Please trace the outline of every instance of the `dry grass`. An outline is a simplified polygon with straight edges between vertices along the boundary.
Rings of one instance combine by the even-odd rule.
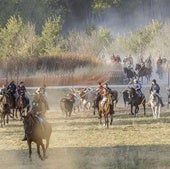
[[[0,162],[2,168],[25,169],[38,168],[45,169],[97,169],[95,168],[104,169],[147,169],[168,169],[170,165],[170,134],[170,117],[169,112],[164,112],[162,116],[159,120],[153,120],[150,112],[147,117],[140,116],[136,118],[129,116],[128,111],[118,106],[113,124],[108,130],[104,126],[100,126],[98,117],[92,115],[92,111],[73,113],[71,118],[66,119],[59,109],[52,110],[47,113],[47,119],[51,124],[53,130],[48,151],[48,159],[43,162],[37,157],[35,144],[33,144],[33,161],[30,163],[28,156],[28,150],[26,142],[22,142],[23,132],[22,122],[17,120],[13,121],[11,120],[7,127],[0,129],[0,147],[1,157]]]

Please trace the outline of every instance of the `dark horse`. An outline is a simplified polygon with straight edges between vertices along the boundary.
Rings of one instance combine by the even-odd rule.
[[[144,116],[146,113],[145,109],[146,105],[146,99],[144,94],[141,95],[143,96],[139,96],[139,95],[133,87],[131,87],[131,89],[130,87],[128,91],[129,95],[131,108],[131,114],[137,116],[139,109],[139,105],[142,104],[144,109]],[[133,107],[135,107],[135,113],[133,113]]]
[[[6,96],[4,93],[2,96],[1,94],[0,103],[0,110],[1,122],[1,126],[2,128],[4,124],[5,127],[5,124],[9,122],[9,117],[11,113],[9,105],[7,102]]]
[[[133,79],[136,78],[136,74],[134,70],[133,72],[130,68],[124,67],[124,72],[126,76],[126,78],[127,78],[129,82]]]
[[[140,64],[136,64],[135,70],[139,72],[137,73],[139,80],[141,78],[142,83],[143,82],[143,78],[146,77],[148,83],[150,80],[152,72],[152,68],[150,67],[141,66]]]
[[[15,98],[13,94],[9,89],[6,94],[7,103],[8,103],[10,108],[12,111],[13,118],[18,118],[16,106],[16,103]]]
[[[52,130],[51,125],[40,115],[36,115],[30,112],[25,116],[23,116],[24,120],[23,120],[25,132],[29,149],[29,156],[30,160],[32,160],[31,156],[32,154],[31,143],[34,142],[37,144],[37,152],[39,156],[40,159],[43,160],[46,158],[46,151],[49,145],[49,142]],[[43,156],[41,155],[40,150],[40,145],[42,148],[43,152]],[[44,145],[43,140],[44,138],[46,141],[46,146]]]
[[[99,114],[100,124],[102,124],[102,114],[104,115],[105,121],[105,127],[106,125],[108,129],[109,127],[109,114],[110,116],[110,125],[112,125],[114,112],[114,108],[113,97],[112,99],[113,95],[110,93],[108,93],[106,97],[107,97],[107,99],[105,103],[103,105],[102,100],[99,102]]]
[[[29,100],[27,101],[25,97],[25,93],[23,92],[22,91],[16,101],[16,105],[18,106],[16,106],[20,113],[20,117],[22,117],[24,115],[25,111],[26,108],[26,113],[28,113],[30,108]]]

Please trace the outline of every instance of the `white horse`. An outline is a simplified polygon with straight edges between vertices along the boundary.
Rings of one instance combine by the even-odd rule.
[[[150,103],[153,115],[153,119],[157,119],[160,118],[161,107],[161,103],[159,97],[156,93],[155,91],[153,92],[151,92],[149,102]]]
[[[74,101],[73,106],[74,113],[75,113],[77,108],[78,112],[80,112],[82,105],[81,98],[79,94],[77,93],[73,93],[75,102]]]
[[[96,91],[94,89],[90,88],[81,88],[83,89],[79,89],[80,96],[82,101],[82,105],[84,110],[88,110],[94,105],[94,101],[96,97]]]

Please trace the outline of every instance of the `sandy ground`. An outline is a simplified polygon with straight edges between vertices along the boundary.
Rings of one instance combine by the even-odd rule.
[[[151,112],[149,108],[147,108],[147,116],[144,118],[141,108],[139,118],[136,118],[129,116],[129,107],[124,108],[122,105],[122,98],[120,98],[114,119],[113,125],[108,130],[104,126],[100,126],[98,116],[93,116],[92,110],[85,112],[80,111],[80,112],[73,113],[71,118],[67,119],[65,117],[61,112],[58,106],[59,99],[67,94],[69,90],[64,89],[55,91],[51,89],[49,91],[49,97],[51,110],[46,114],[47,120],[51,123],[53,131],[51,136],[49,149],[47,151],[48,158],[44,161],[41,161],[38,157],[36,151],[36,145],[33,143],[32,161],[29,160],[28,153],[28,147],[26,142],[21,141],[23,134],[23,126],[22,121],[10,119],[9,124],[3,128],[0,128],[0,168],[9,169],[113,169],[124,169],[150,169],[154,168],[161,169],[170,169],[170,115],[169,110],[164,106],[160,119],[156,121],[153,120]],[[164,93],[164,100],[166,100],[166,93]],[[117,90],[121,91],[122,87]]]

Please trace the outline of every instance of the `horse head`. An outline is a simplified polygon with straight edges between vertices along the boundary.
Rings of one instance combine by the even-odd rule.
[[[35,124],[35,118],[33,114],[31,113],[29,113],[25,116],[21,116],[23,117],[23,121],[25,132],[27,136],[31,134],[33,130],[33,128]]]

